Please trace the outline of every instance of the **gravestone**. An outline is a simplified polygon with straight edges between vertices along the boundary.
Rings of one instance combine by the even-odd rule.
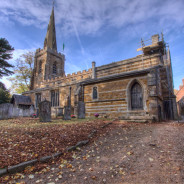
[[[50,102],[45,99],[45,100],[39,103],[39,116],[40,122],[51,122],[51,102]]]
[[[85,117],[85,103],[81,101],[79,101],[78,104],[78,118],[80,119],[84,119]]]
[[[63,108],[58,108],[58,112],[57,116],[63,116]]]
[[[71,107],[69,106],[65,106],[64,109],[64,118],[62,119],[67,120],[71,120]]]

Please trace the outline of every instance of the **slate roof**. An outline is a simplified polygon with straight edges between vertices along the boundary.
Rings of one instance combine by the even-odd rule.
[[[14,94],[11,99],[10,103],[16,104],[19,105],[19,104],[24,105],[33,105],[33,104],[30,97],[28,96],[20,95],[16,95]]]

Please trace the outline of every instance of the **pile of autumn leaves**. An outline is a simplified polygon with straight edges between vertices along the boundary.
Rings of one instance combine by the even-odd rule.
[[[61,122],[59,123],[54,123],[54,122],[43,124],[39,123],[39,120],[28,118],[23,118],[21,119],[17,119],[2,121],[0,121],[0,168],[3,168],[21,163],[22,162],[38,158],[45,156],[51,155],[58,152],[64,152],[67,147],[75,145],[78,141],[85,140],[94,128],[95,129],[100,130],[102,125],[105,123],[103,120],[97,120],[85,122],[71,123],[65,124]]]

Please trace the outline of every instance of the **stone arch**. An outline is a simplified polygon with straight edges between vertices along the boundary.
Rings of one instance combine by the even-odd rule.
[[[126,91],[127,103],[127,109],[128,111],[137,110],[147,110],[146,103],[147,96],[146,91],[146,86],[138,79],[134,79],[132,80],[128,83]],[[135,84],[136,86],[136,83],[138,87],[139,85],[142,90],[142,108],[132,108],[132,86],[133,88]]]

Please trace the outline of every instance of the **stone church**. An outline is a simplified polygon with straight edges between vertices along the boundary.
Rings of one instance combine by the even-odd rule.
[[[173,81],[171,59],[169,47],[167,47],[162,35],[160,40],[159,35],[153,35],[149,44],[147,46],[142,40],[142,46],[137,50],[142,52],[142,54],[132,58],[96,67],[94,62],[92,62],[92,68],[74,73],[66,75],[64,70],[65,62],[65,55],[58,52],[57,49],[55,25],[54,12],[54,7],[51,14],[43,49],[37,49],[35,54],[34,67],[31,80],[30,91],[23,93],[23,95],[30,96],[34,104],[36,109],[38,109],[38,104],[42,101],[46,99],[51,102],[52,116],[58,116],[63,114],[67,107],[71,110],[71,114],[73,114],[80,118],[82,113],[83,113],[82,117],[93,117],[96,112],[102,117],[108,117],[119,118],[131,121],[138,120],[150,120],[157,121],[167,119],[176,119],[177,117],[176,99],[173,88]]]

